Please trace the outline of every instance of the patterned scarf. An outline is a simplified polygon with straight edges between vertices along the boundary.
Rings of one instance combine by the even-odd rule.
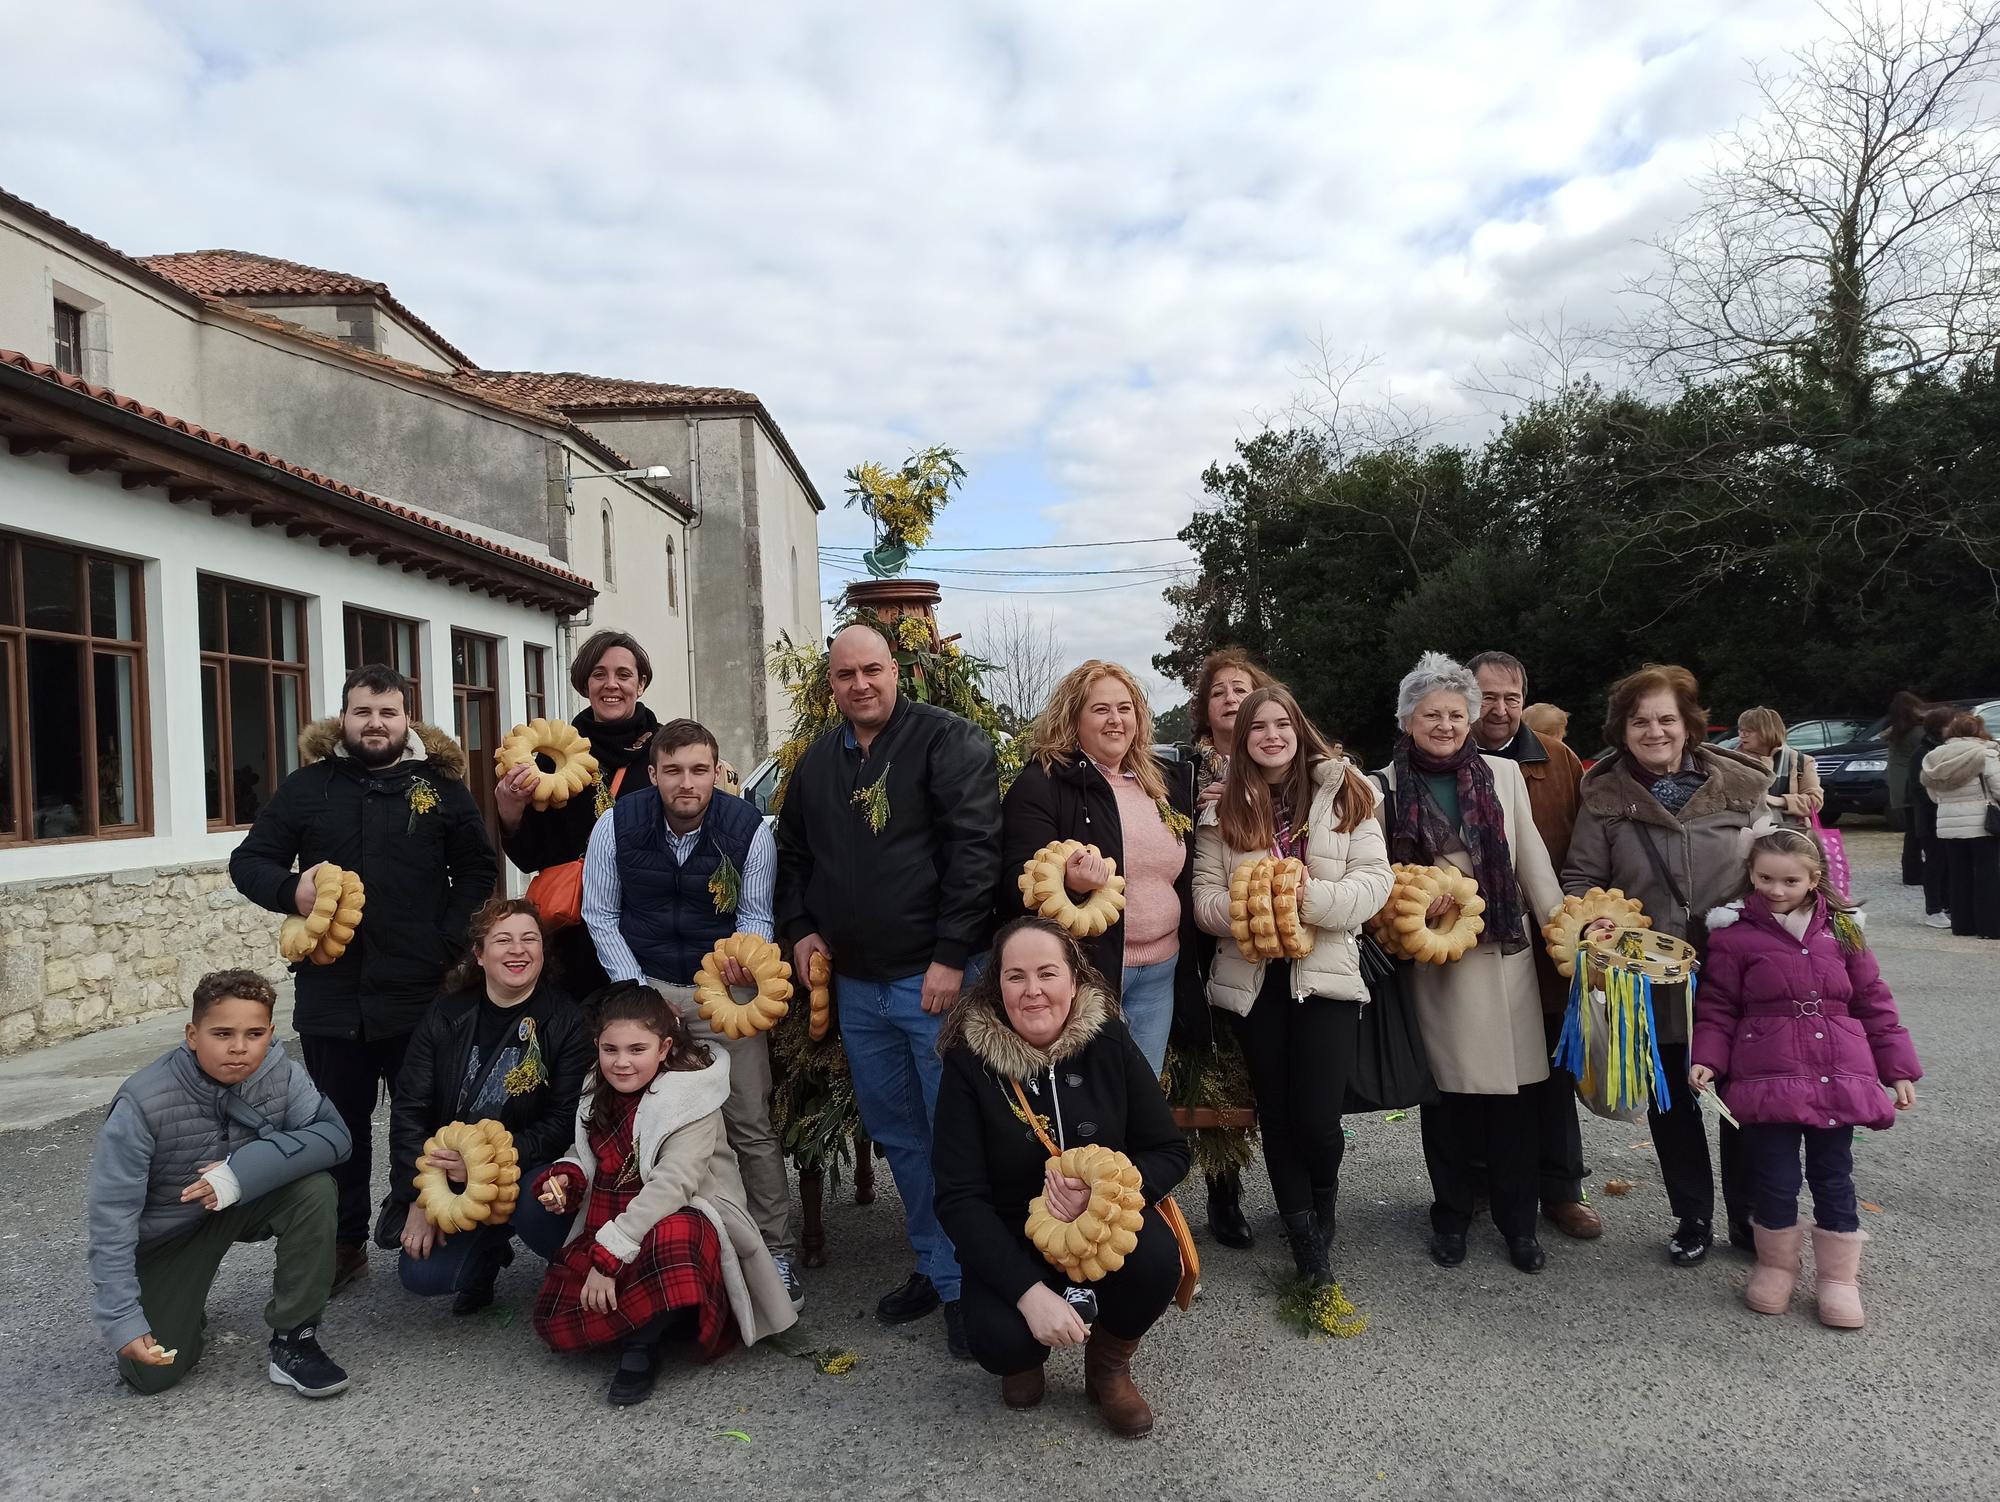
[[[1485,924],[1477,943],[1497,942],[1505,955],[1527,948],[1524,926],[1526,905],[1515,870],[1492,774],[1470,736],[1454,755],[1440,760],[1426,754],[1405,734],[1398,736],[1393,757],[1398,794],[1391,838],[1391,858],[1400,863],[1436,864],[1445,852],[1463,848],[1471,860],[1472,874],[1486,903]],[[1455,775],[1460,811],[1460,827],[1454,830],[1424,780],[1426,776]]]

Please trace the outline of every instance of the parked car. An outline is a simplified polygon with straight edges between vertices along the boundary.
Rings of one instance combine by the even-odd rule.
[[[1888,724],[1886,717],[1869,725],[1855,738],[1815,750],[1814,755],[1826,801],[1819,818],[1824,825],[1836,825],[1847,813],[1884,814],[1889,804],[1887,778],[1889,749],[1882,736]],[[1981,716],[1990,727],[2000,728],[2000,698],[1971,698],[1939,701]]]
[[[1787,744],[1797,751],[1815,752],[1861,738],[1870,730],[1869,721],[1851,718],[1814,718],[1787,725],[1786,736]],[[1738,749],[1741,737],[1732,733],[1714,743],[1728,749]]]

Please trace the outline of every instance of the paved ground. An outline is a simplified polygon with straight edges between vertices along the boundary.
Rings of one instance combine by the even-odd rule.
[[[1859,1189],[1869,1202],[1868,1330],[1840,1335],[1818,1327],[1805,1298],[1782,1320],[1748,1315],[1736,1298],[1748,1264],[1727,1253],[1692,1273],[1669,1269],[1660,1247],[1669,1220],[1641,1127],[1588,1123],[1594,1187],[1617,1175],[1639,1183],[1626,1199],[1597,1196],[1611,1231],[1590,1246],[1550,1238],[1550,1268],[1536,1279],[1514,1273],[1489,1230],[1462,1269],[1438,1271],[1423,1256],[1425,1188],[1415,1120],[1357,1119],[1336,1266],[1370,1326],[1348,1342],[1297,1339],[1273,1320],[1263,1277],[1281,1258],[1270,1232],[1253,1254],[1210,1249],[1205,1292],[1190,1315],[1169,1314],[1138,1362],[1160,1425],[1149,1442],[1117,1443],[1081,1403],[1079,1358],[1058,1359],[1047,1404],[1030,1415],[1001,1410],[991,1378],[945,1357],[939,1320],[887,1332],[872,1321],[873,1298],[907,1271],[892,1190],[873,1207],[835,1206],[832,1267],[807,1274],[810,1304],[792,1346],[854,1348],[860,1365],[844,1378],[768,1349],[674,1372],[650,1405],[616,1414],[601,1403],[605,1362],[550,1357],[526,1328],[535,1277],[526,1259],[505,1276],[500,1309],[465,1322],[401,1294],[387,1261],[328,1315],[325,1340],[356,1377],[346,1396],[312,1406],[264,1379],[260,1312],[271,1254],[251,1246],[231,1257],[210,1304],[219,1339],[196,1376],[165,1399],[125,1392],[88,1325],[79,1197],[97,1112],[1,1136],[0,1495],[28,1498],[604,1498],[615,1495],[919,1498],[950,1497],[1788,1498],[1890,1495],[1956,1499],[2000,1496],[1995,1245],[2000,1239],[1988,1128],[2000,1075],[1992,1014],[2000,948],[1919,928],[1912,896],[1894,885],[1892,837],[1859,828],[1849,833],[1877,947],[1929,1070],[1916,1114],[1857,1145]],[[11,1104],[30,1080],[0,1079],[0,1096]]]

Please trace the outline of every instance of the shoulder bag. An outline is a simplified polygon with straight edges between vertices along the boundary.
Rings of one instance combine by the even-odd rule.
[[[1369,995],[1358,1018],[1356,1047],[1349,1078],[1344,1110],[1348,1112],[1407,1109],[1436,1101],[1438,1094],[1409,987],[1411,963],[1394,960],[1364,928],[1355,934],[1361,973]],[[1383,794],[1385,828],[1393,824],[1393,794],[1380,774],[1371,774]]]
[[[538,910],[547,930],[552,933],[581,923],[581,906],[584,860],[578,859],[543,868],[531,880],[524,895]],[[610,786],[610,800],[615,805],[627,768],[621,767],[615,773]]]

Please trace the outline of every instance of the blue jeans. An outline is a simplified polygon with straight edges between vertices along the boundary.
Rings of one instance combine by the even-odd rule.
[[[542,1171],[539,1167],[522,1172],[520,1197],[510,1221],[500,1226],[481,1226],[472,1231],[438,1238],[429,1257],[418,1260],[403,1252],[398,1258],[398,1277],[404,1289],[423,1298],[457,1293],[475,1281],[516,1236],[542,1259],[552,1261],[564,1244],[576,1212],[572,1210],[559,1216],[549,1213],[526,1189]]]
[[[1788,1124],[1753,1123],[1742,1128],[1741,1139],[1749,1163],[1754,1221],[1770,1230],[1788,1229],[1797,1224],[1797,1203],[1803,1180],[1811,1186],[1816,1225],[1834,1233],[1859,1230],[1858,1203],[1852,1175],[1852,1127],[1809,1128]]]
[[[1151,964],[1124,967],[1121,986],[1120,1008],[1127,1028],[1155,1076],[1162,1071],[1173,1019],[1175,982],[1178,960],[1176,956]]]
[[[917,1258],[917,1270],[929,1278],[945,1302],[959,1298],[960,1273],[954,1248],[934,1216],[930,1162],[932,1131],[941,1072],[937,1041],[943,1017],[922,1011],[922,974],[885,982],[835,975],[839,1023],[863,1126],[872,1140],[883,1148],[904,1207],[907,1238]],[[977,961],[969,962],[964,983],[970,986],[976,974]]]

